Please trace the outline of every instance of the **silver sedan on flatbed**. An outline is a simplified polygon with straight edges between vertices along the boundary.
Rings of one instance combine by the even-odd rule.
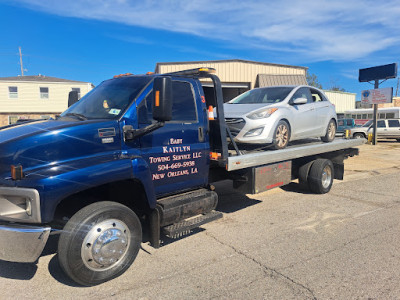
[[[286,147],[290,141],[303,139],[320,137],[324,142],[330,142],[335,138],[337,123],[337,118],[334,105],[330,103],[323,91],[309,86],[302,85],[298,86],[278,86],[253,89],[242,94],[224,104],[224,109],[226,122],[236,142],[242,143],[261,144],[272,144],[275,149],[282,149]]]

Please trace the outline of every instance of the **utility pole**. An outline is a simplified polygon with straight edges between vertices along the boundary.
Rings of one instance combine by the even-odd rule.
[[[21,47],[19,47],[20,64],[21,68],[21,75],[24,76],[24,71],[23,67],[22,54]]]
[[[396,92],[396,98],[398,96],[399,84],[400,77],[398,77],[397,85]]]

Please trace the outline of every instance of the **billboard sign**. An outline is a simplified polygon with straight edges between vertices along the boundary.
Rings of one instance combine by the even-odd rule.
[[[366,82],[378,80],[388,79],[397,77],[397,71],[398,67],[396,62],[391,64],[385,65],[368,68],[363,69],[359,69],[359,82]]]
[[[389,88],[384,88],[368,90],[365,90],[361,92],[361,102],[367,104],[373,104],[390,103],[392,102],[393,88],[391,87]]]

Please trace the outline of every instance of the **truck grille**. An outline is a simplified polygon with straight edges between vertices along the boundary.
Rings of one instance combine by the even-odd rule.
[[[233,137],[236,137],[245,125],[246,123],[244,119],[240,118],[225,118],[226,123],[230,130]]]

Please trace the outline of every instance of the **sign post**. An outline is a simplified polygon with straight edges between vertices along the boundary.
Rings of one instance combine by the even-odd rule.
[[[374,81],[374,88],[375,90],[379,89],[379,80],[386,80],[392,78],[397,78],[397,63],[392,64],[379,66],[368,68],[363,69],[359,69],[359,82],[367,82]],[[373,142],[372,140],[373,145],[377,145],[377,129],[378,109],[378,105],[379,101],[372,101],[374,110],[373,123]]]
[[[373,105],[373,139],[372,144],[375,145],[377,144],[377,128],[378,110],[378,105],[379,104],[375,103]],[[378,89],[379,87],[379,81],[380,80],[376,79],[374,85],[374,89]]]
[[[375,133],[377,129],[377,120],[378,104],[383,103],[390,103],[392,102],[393,92],[393,88],[383,88],[379,89],[379,81],[375,79],[375,83],[374,85],[375,89],[371,90],[366,90],[362,91],[361,96],[362,94],[361,102],[367,104],[373,104],[374,110],[373,127]],[[372,142],[375,146],[376,142],[376,137],[374,134]]]

